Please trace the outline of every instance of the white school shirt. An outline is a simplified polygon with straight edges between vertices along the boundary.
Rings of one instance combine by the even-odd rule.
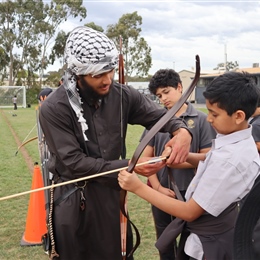
[[[232,203],[241,200],[251,189],[259,173],[260,165],[260,161],[255,142],[251,134],[252,128],[250,125],[249,128],[226,135],[218,134],[215,140],[213,140],[211,150],[207,153],[205,161],[200,161],[196,174],[188,188],[185,196],[187,201],[192,197],[206,212],[216,217]],[[188,238],[185,245],[185,253],[196,259],[202,259],[203,255],[202,245],[197,235],[192,233]]]

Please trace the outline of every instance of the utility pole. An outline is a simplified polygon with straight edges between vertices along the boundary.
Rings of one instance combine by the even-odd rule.
[[[224,63],[225,71],[227,71],[227,47],[225,42],[224,47]]]

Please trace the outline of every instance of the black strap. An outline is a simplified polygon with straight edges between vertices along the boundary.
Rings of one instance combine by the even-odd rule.
[[[173,190],[175,194],[177,199],[181,201],[184,201],[183,197],[180,192],[178,186],[177,186],[173,177],[172,172],[171,172],[169,167],[167,167],[167,170],[170,183]]]
[[[54,201],[54,206],[56,206],[60,204],[60,203],[71,195],[76,191],[80,188],[79,187],[75,185],[72,189],[69,190]],[[49,209],[50,203],[46,203],[45,205],[45,209]]]

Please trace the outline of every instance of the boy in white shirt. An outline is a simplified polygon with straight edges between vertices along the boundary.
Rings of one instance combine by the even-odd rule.
[[[213,80],[206,89],[203,94],[206,99],[206,105],[209,111],[207,119],[218,133],[216,138],[213,141],[211,150],[208,152],[204,161],[200,161],[196,174],[189,186],[185,196],[186,202],[180,201],[167,196],[151,188],[138,179],[135,173],[131,174],[124,170],[120,172],[118,179],[121,188],[132,192],[164,211],[185,221],[185,230],[189,230],[190,234],[185,244],[185,253],[189,256],[195,259],[232,259],[233,234],[236,217],[238,212],[237,207],[237,203],[249,192],[253,185],[256,178],[259,174],[260,163],[259,156],[254,140],[251,134],[252,129],[248,122],[249,117],[253,114],[256,108],[258,99],[258,93],[256,87],[249,74],[245,73],[231,72],[227,72]],[[161,246],[171,242],[163,233],[160,238],[159,249],[162,250]]]

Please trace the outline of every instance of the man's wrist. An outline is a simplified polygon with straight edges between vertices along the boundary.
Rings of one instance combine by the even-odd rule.
[[[173,136],[177,135],[181,130],[182,129],[183,129],[187,130],[191,137],[192,140],[193,136],[191,131],[190,131],[188,127],[184,126],[181,127],[177,130],[173,132]]]

